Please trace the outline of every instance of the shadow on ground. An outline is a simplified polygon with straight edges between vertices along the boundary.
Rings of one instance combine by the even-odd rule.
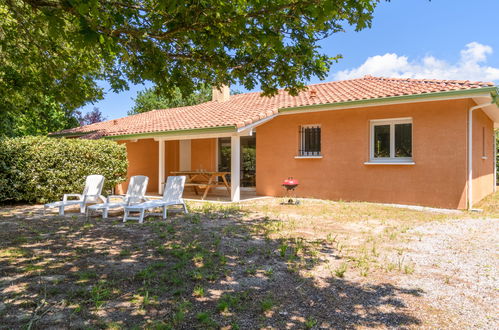
[[[324,262],[324,255],[335,255],[335,248],[324,241],[310,242],[298,239],[270,238],[279,233],[279,222],[266,218],[258,218],[234,208],[223,207],[193,210],[188,216],[177,215],[165,222],[158,219],[149,219],[142,225],[134,223],[122,224],[117,217],[106,221],[99,218],[86,219],[75,213],[62,217],[42,214],[40,208],[27,206],[0,209],[0,301],[0,328],[45,328],[49,327],[94,328],[220,328],[247,329],[264,327],[289,328],[417,327],[422,322],[411,314],[405,298],[418,297],[422,292],[398,287],[388,283],[369,284],[341,278],[332,274],[319,284],[310,273]]]

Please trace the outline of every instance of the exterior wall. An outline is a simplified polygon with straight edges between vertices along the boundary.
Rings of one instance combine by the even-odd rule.
[[[136,142],[126,141],[117,142],[126,144],[128,159],[129,163],[127,175],[127,181],[116,186],[116,194],[122,194],[126,193],[130,177],[134,175],[146,175],[150,178],[147,190],[148,193],[156,193],[158,190],[158,142],[153,139],[141,139]],[[204,169],[210,171],[216,170],[216,139],[196,139],[191,141],[191,158],[192,170]],[[165,142],[165,170],[166,176],[173,175],[170,173],[179,170],[179,140]]]
[[[173,141],[166,141],[165,146],[165,175],[168,176],[172,175],[171,172],[180,170],[179,169],[179,142],[180,141],[177,140]]]
[[[126,143],[128,162],[129,162],[127,176],[127,181],[121,184],[116,187],[116,193],[121,194],[126,193],[130,177],[136,175],[145,175],[149,177],[147,192],[157,192],[158,174],[158,143],[152,139],[143,139],[136,142],[126,141],[121,141],[118,143]]]
[[[284,194],[281,182],[290,175],[301,181],[296,191],[299,196],[337,200],[364,201],[420,205],[449,208],[466,208],[467,148],[467,110],[471,103],[466,100],[427,102],[297,114],[279,116],[257,128],[257,194],[279,196]],[[370,120],[396,118],[413,117],[413,159],[416,165],[364,165],[369,159],[370,133]],[[323,159],[297,159],[299,126],[309,124],[321,124],[321,148]]]
[[[493,121],[480,109],[476,109],[473,114],[473,172],[472,195],[473,205],[489,194],[493,192],[494,188],[494,136]]]
[[[217,141],[214,137],[209,139],[195,139],[191,141],[191,170],[197,170],[216,171],[216,151]]]

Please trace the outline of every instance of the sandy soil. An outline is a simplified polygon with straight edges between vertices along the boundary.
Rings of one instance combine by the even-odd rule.
[[[498,238],[499,220],[471,218],[464,214],[457,219],[455,215],[443,215],[358,203],[306,203],[298,208],[277,207],[278,200],[240,207],[191,205],[191,213],[186,216],[179,214],[166,222],[150,218],[142,225],[134,223],[122,224],[119,217],[104,221],[98,217],[87,219],[74,212],[64,217],[43,214],[39,206],[0,207],[0,329],[24,328],[138,328],[163,329],[222,328],[227,329],[290,328],[480,328],[487,329],[498,328]]]

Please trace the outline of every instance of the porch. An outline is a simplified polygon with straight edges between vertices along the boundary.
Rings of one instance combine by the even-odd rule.
[[[163,185],[169,175],[180,175],[184,172],[198,173],[201,175],[190,175],[184,193],[184,198],[190,200],[201,200],[221,202],[235,202],[256,198],[256,140],[252,128],[239,132],[207,132],[203,134],[191,134],[182,132],[182,135],[170,134],[139,139],[123,140],[118,142],[126,145],[129,163],[128,178],[134,175],[147,175],[149,179],[147,195],[152,197],[159,196],[163,193]],[[225,176],[218,177],[211,182],[209,192],[204,196],[205,182],[195,181],[200,177],[207,177],[205,173],[224,172]],[[122,193],[126,190],[128,181],[118,187],[118,191]]]
[[[227,190],[218,188],[211,190],[204,200],[202,198],[202,194],[196,194],[192,188],[186,187],[183,196],[184,200],[189,201],[201,202],[214,203],[231,203],[235,202],[231,200],[231,196],[227,194]],[[257,195],[255,189],[248,189],[242,188],[240,191],[240,197],[239,202],[243,202],[256,200],[260,199],[271,198],[268,196],[261,196]],[[152,193],[147,193],[146,197],[152,199],[157,198],[161,198],[161,196],[157,191]]]

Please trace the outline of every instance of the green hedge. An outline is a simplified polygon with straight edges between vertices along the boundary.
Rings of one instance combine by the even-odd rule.
[[[104,193],[108,193],[118,183],[125,181],[128,163],[125,146],[112,141],[101,140],[62,139],[56,138],[29,136],[31,137],[10,138],[0,139],[0,202],[14,201],[35,202],[43,203],[48,201],[61,200],[63,193],[82,193],[86,176],[92,174],[99,174],[104,175],[105,179]]]

